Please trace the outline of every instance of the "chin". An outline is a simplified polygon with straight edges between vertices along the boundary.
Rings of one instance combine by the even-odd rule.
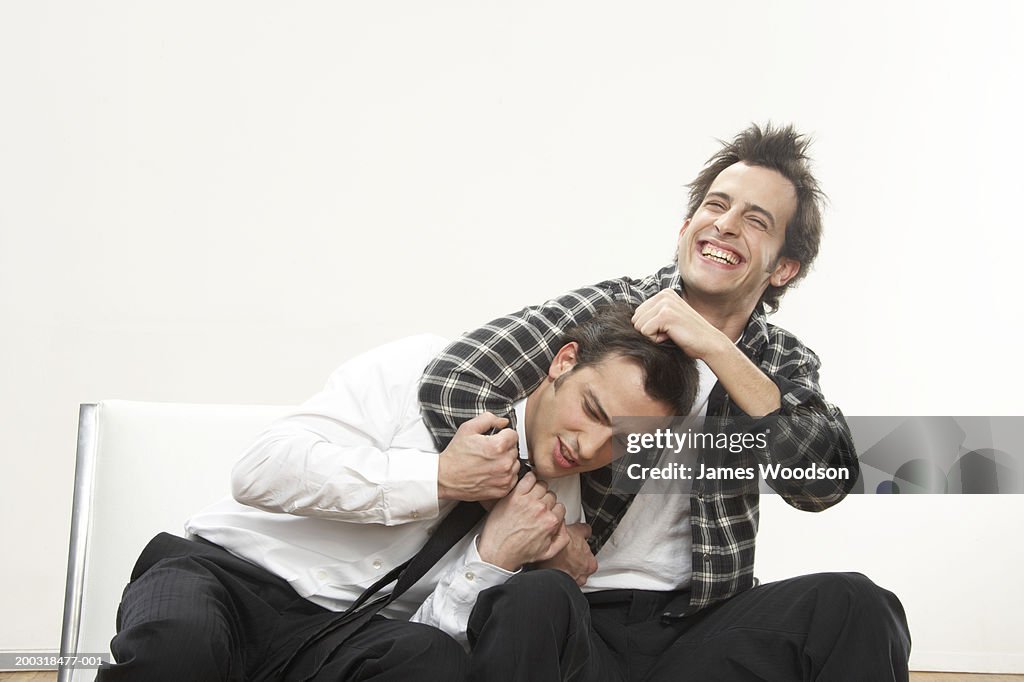
[[[534,464],[533,469],[536,476],[541,480],[549,480],[554,478],[558,478],[560,474],[557,472],[556,467],[550,465]]]

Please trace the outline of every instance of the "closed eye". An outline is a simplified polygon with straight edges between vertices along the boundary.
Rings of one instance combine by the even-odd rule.
[[[717,192],[710,192],[706,197],[703,205],[718,211],[723,211],[728,210],[728,207],[731,200],[730,196],[724,193],[715,191]]]
[[[584,413],[592,420],[607,426],[611,426],[611,420],[595,395],[591,389],[587,388],[583,390],[583,397],[582,408]]]

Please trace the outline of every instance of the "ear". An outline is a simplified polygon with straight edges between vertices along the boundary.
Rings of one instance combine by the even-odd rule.
[[[679,232],[679,238],[682,238],[682,236],[685,231],[689,226],[691,222],[691,218],[684,219],[684,221]]]
[[[578,346],[578,342],[571,342],[564,345],[556,354],[551,363],[548,373],[548,378],[553,381],[562,375],[574,368],[577,363]]]
[[[770,284],[775,287],[782,287],[800,272],[800,262],[791,258],[785,257],[780,257],[769,279]]]

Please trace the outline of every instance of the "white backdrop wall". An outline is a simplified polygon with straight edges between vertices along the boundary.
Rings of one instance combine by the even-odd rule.
[[[78,404],[108,398],[194,402],[289,403],[307,398],[341,359],[386,340],[422,330],[453,335],[504,312],[609,276],[647,274],[670,259],[685,204],[685,186],[717,143],[753,121],[792,122],[815,137],[817,168],[831,199],[821,257],[806,283],[787,297],[777,318],[823,356],[826,393],[849,414],[1022,414],[1019,313],[1021,107],[1019,88],[1024,5],[1000,2],[813,3],[545,2],[77,2],[51,1],[0,3],[0,495],[5,559],[0,564],[0,650],[56,650],[59,640]],[[1016,544],[1003,578],[1019,580],[1021,548]],[[985,519],[986,499],[979,497],[966,512]]]

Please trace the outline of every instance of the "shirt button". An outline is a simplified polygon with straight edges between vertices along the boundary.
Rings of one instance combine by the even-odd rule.
[[[475,574],[471,571],[467,571],[465,574],[465,578],[470,581],[471,581],[475,580]]]
[[[704,554],[703,555],[703,559],[705,562],[709,562],[711,561],[711,557],[710,554],[706,553]]]
[[[420,514],[417,510],[413,510],[410,515],[413,518],[419,518]]]
[[[699,501],[703,501],[704,500],[704,496],[703,493],[698,493],[697,497]]]
[[[382,566],[382,562],[378,559],[374,560],[372,564],[374,569],[375,569],[379,570]]]
[[[325,581],[328,577],[328,573],[324,570],[318,570],[316,574],[317,578],[321,581]]]

